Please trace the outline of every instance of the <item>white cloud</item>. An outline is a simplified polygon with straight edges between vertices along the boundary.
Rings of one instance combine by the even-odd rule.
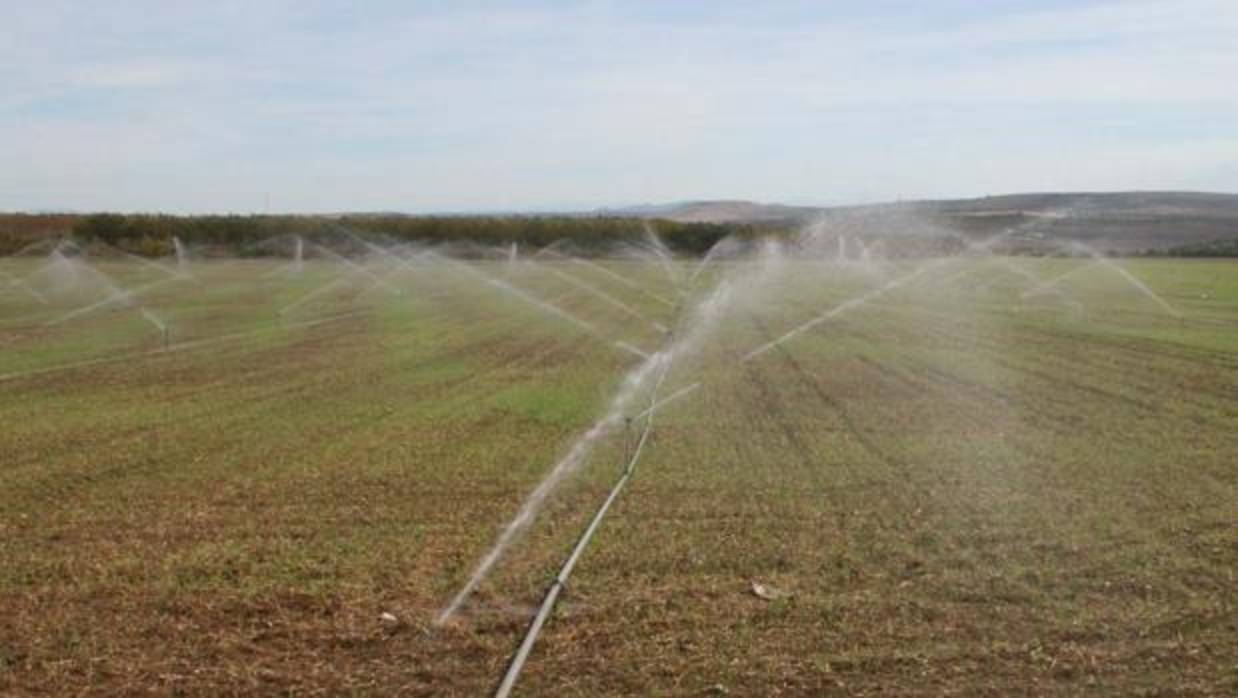
[[[1149,0],[1010,14],[987,14],[930,23],[910,14],[827,16],[814,4],[800,21],[774,20],[735,7],[692,20],[657,17],[664,6],[596,3],[566,9],[472,8],[416,12],[339,4],[274,3],[29,5],[0,35],[0,158],[24,165],[0,174],[0,208],[31,206],[214,209],[253,207],[260,191],[285,189],[288,207],[310,209],[519,207],[713,196],[845,200],[1038,188],[1117,188],[1129,186],[1238,188],[1222,121],[1237,116],[1238,6],[1217,0]]]

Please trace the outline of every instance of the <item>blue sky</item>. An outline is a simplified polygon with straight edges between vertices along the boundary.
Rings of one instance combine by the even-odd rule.
[[[242,212],[271,211],[399,210],[408,212],[565,209],[704,198],[738,198],[799,203],[842,203],[1039,190],[1181,189],[1238,191],[1238,7],[1234,0],[1137,0],[1114,2],[454,2],[126,2],[10,2],[0,35],[0,210],[62,209],[191,212]]]

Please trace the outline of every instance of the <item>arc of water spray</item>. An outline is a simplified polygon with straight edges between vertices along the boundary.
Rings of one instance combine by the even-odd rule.
[[[0,382],[8,381],[65,371],[153,356],[165,353],[191,350],[278,331],[311,327],[361,315],[361,311],[354,310],[343,314],[272,327],[263,327],[251,330],[164,345],[159,349],[79,361],[48,367],[0,374]]]
[[[288,274],[301,274],[304,269],[303,259],[304,243],[303,239],[299,236],[293,236],[293,257],[291,261],[263,274],[263,278],[268,278]]]
[[[544,254],[553,254],[562,255],[556,248],[568,242],[566,238],[560,238],[542,247],[529,258],[532,259],[536,259]]]
[[[72,268],[70,260],[59,251],[64,244],[63,242],[57,246],[48,254],[48,260],[32,271],[31,271],[21,278],[15,277],[9,274],[4,274],[8,278],[13,279],[13,284],[21,283],[26,284],[28,280],[42,275],[58,265],[70,265],[71,273],[76,274],[76,269]]]
[[[666,397],[652,403],[649,407],[632,418],[635,421],[654,414],[669,404],[692,393],[702,387],[702,383],[698,381],[693,383],[678,390]]]
[[[130,252],[115,246],[104,243],[96,243],[135,261],[144,266],[151,268],[171,277],[187,279],[192,277],[185,269],[183,264],[178,263],[178,269],[174,270],[145,257]],[[60,246],[57,246],[55,253],[59,254]]]
[[[555,251],[555,254],[574,263],[600,272],[612,279],[626,286],[670,307],[675,307],[675,303],[658,294],[652,292],[640,285],[605,267],[589,260]]]
[[[377,254],[393,261],[400,267],[410,271],[416,271],[416,269],[405,259],[395,254],[389,250],[362,238],[350,231],[340,228],[347,236],[363,245],[368,249]]]
[[[395,295],[402,295],[402,291],[377,275],[365,267],[321,245],[314,244],[314,247],[324,253],[347,266],[355,272],[369,277],[391,293]]]
[[[487,285],[521,300],[546,313],[553,315],[570,323],[593,337],[622,350],[645,359],[650,358],[650,354],[628,342],[608,339],[591,323],[543,299],[537,297],[505,281],[493,277],[467,264],[428,250],[424,254],[462,270],[480,280]]]
[[[1042,285],[1042,280],[1031,272],[1002,256],[1001,263],[1006,269],[1029,282],[1034,290]],[[1044,289],[1058,298],[1070,308],[1073,313],[1080,315],[1085,312],[1084,305],[1073,297],[1066,293],[1059,287],[1054,286]],[[1027,298],[1028,291],[1021,295],[1021,299]]]
[[[634,369],[625,379],[619,391],[612,400],[606,413],[570,447],[567,453],[554,464],[547,475],[525,500],[517,514],[504,528],[495,544],[479,562],[468,580],[436,618],[436,625],[442,625],[449,621],[480,584],[514,540],[533,520],[545,501],[563,480],[582,465],[596,443],[623,422],[623,413],[649,376],[669,358],[664,351],[651,356]]]
[[[178,261],[178,266],[175,270],[167,268],[163,265],[146,258],[121,250],[126,255],[151,268],[155,269],[175,278],[186,279],[192,279],[193,275],[188,271],[188,267],[185,263]]]
[[[181,276],[159,280],[128,290],[112,285],[112,293],[108,297],[89,305],[71,311],[44,324],[47,326],[54,326],[101,309],[116,303],[123,302],[133,303],[137,297],[168,284],[182,280]]]
[[[1182,314],[1149,287],[1141,280],[1132,274],[1126,269],[1092,248],[1076,241],[1072,244],[1075,248],[1083,251],[1092,257],[1096,262],[1117,274],[1136,289],[1159,305],[1166,313],[1176,318],[1181,318]]]
[[[548,496],[567,475],[579,468],[595,443],[621,421],[621,415],[642,385],[664,362],[667,367],[676,355],[704,332],[707,321],[715,320],[731,290],[722,284],[702,307],[707,310],[691,337],[680,336],[671,340],[670,347],[654,354],[628,374],[620,390],[612,400],[608,412],[573,444],[566,455],[552,467],[549,473],[528,497],[515,517],[504,529],[496,543],[479,562],[469,579],[435,620],[438,625],[446,623],[477,588],[517,536],[530,524]],[[856,307],[914,279],[948,260],[933,260],[877,289],[864,293],[843,303],[746,355],[741,361],[747,361],[828,319]],[[701,388],[700,382],[683,388],[665,400],[664,404]],[[655,389],[649,410],[642,414],[652,417],[659,405]],[[1002,235],[986,240],[986,245],[994,244]],[[658,386],[667,374],[664,369],[658,380]]]
[[[858,295],[839,304],[783,334],[783,335],[752,350],[742,357],[741,362],[749,361],[817,326],[838,317],[912,281],[933,268],[927,264],[922,266],[881,286]]]
[[[619,477],[577,541],[567,559],[562,565],[502,678],[494,698],[507,698],[511,693],[541,631],[550,616],[574,569],[592,538],[596,533],[609,510],[633,475],[653,428],[655,409],[658,402],[658,394],[674,360],[674,346],[666,354],[666,359],[651,392],[650,407],[640,414],[647,416],[634,450]]]
[[[332,290],[350,281],[356,272],[345,275],[336,279],[329,281],[299,297],[295,300],[276,311],[278,315],[285,315],[289,312],[311,300]]]
[[[535,489],[517,515],[504,530],[495,546],[483,558],[466,584],[452,600],[435,621],[440,625],[447,622],[485,577],[517,534],[528,525],[552,489],[571,471],[580,466],[589,449],[616,420],[622,406],[659,363],[665,363],[650,400],[650,407],[640,415],[649,417],[636,454],[602,506],[596,514],[557,577],[506,673],[497,694],[505,695],[510,691],[540,629],[585,545],[627,479],[645,441],[653,414],[661,407],[701,387],[700,382],[687,386],[661,401],[657,400],[657,392],[683,339],[679,339],[653,356],[629,375],[624,387],[612,402],[611,410],[575,443],[567,456],[553,467],[550,474]],[[842,303],[790,331],[777,339],[749,352],[741,361],[747,361],[821,323],[859,306],[915,279],[950,260],[934,260],[919,267],[879,288],[868,291]],[[975,248],[987,248],[1002,238],[1005,234],[991,238]],[[715,299],[721,289],[715,289]]]
[[[1022,293],[1019,298],[1025,299],[1032,295],[1039,293],[1050,292],[1061,299],[1076,315],[1085,312],[1083,305],[1057,288],[1051,288],[1051,284],[1042,284],[1040,279],[1027,270],[1012,263],[1009,259],[999,256],[994,256],[987,259],[982,263],[961,270],[939,281],[938,285],[947,286],[963,278],[974,274],[993,261],[997,261],[1008,271],[1032,283],[1035,287]]]
[[[960,270],[942,279],[936,281],[937,286],[948,286],[960,280],[976,273],[986,266],[992,260],[986,259],[982,262],[977,264]]]
[[[704,270],[711,262],[720,249],[732,238],[725,237],[715,242],[696,266],[688,281],[689,285],[694,284],[696,280]]]
[[[148,309],[135,301],[138,296],[167,284],[183,280],[188,277],[176,275],[132,289],[124,289],[102,272],[89,266],[84,266],[113,290],[110,296],[96,303],[70,312],[44,324],[48,326],[58,325],[69,320],[122,301],[136,306],[141,317],[159,330],[166,348],[168,341],[168,326]],[[53,253],[59,255],[59,245]]]
[[[176,260],[178,273],[187,274],[188,263],[187,252],[179,237],[173,235],[172,239]]]
[[[9,286],[18,288],[32,297],[44,305],[48,305],[50,301],[45,295],[35,289],[22,279],[10,277],[7,273],[5,277],[9,277]]]
[[[169,344],[169,331],[167,325],[155,314],[145,307],[139,306],[138,310],[141,316],[159,330],[164,348],[167,348]]]
[[[77,264],[71,259],[63,254],[61,250],[68,246],[77,248],[76,244],[69,240],[63,240],[52,249],[48,256],[48,260],[21,280],[22,285],[28,286],[33,293],[33,286],[29,285],[28,280],[50,272],[55,269],[60,268],[67,270],[75,283],[79,278],[79,270]],[[93,269],[88,270],[103,279],[104,283],[110,287],[114,287],[111,278]],[[37,294],[40,298],[43,294]]]
[[[544,268],[558,278],[600,299],[628,315],[652,326],[659,331],[664,333],[668,331],[667,327],[661,323],[649,319],[630,306],[598,288],[578,278],[548,266]]]
[[[1089,260],[1038,284],[1038,285],[1022,293],[1020,299],[1026,299],[1033,296],[1056,290],[1059,284],[1074,275],[1094,266],[1096,264],[1095,260]]]
[[[671,265],[671,254],[653,228],[648,222],[643,222],[644,231],[650,249],[653,253],[674,289],[682,296],[684,292],[681,285],[680,280]]]
[[[1017,265],[1005,257],[1001,257],[1000,261],[1004,268],[1027,281],[1033,285],[1033,287],[1040,284],[1042,280],[1031,272],[1021,266]]]
[[[398,274],[405,270],[417,271],[416,267],[407,263],[407,260],[392,253],[392,256],[402,263],[398,266],[382,275],[382,277],[374,280],[366,287],[362,290],[360,295],[363,295],[380,284],[384,280],[393,278]]]
[[[525,501],[517,515],[504,529],[498,540],[477,566],[469,579],[438,617],[435,624],[446,623],[475,590],[515,539],[533,520],[547,498],[567,476],[582,466],[596,442],[624,421],[623,414],[649,379],[657,375],[650,398],[651,409],[641,413],[651,420],[656,408],[658,392],[676,357],[692,349],[716,320],[731,297],[731,288],[726,284],[720,284],[696,310],[696,321],[688,333],[681,331],[685,316],[682,310],[677,314],[676,330],[668,335],[667,343],[663,349],[653,354],[627,374],[604,416],[573,444],[566,455],[556,463]],[[641,444],[647,435],[650,424],[647,420]],[[680,392],[685,394],[696,388],[690,386]],[[636,462],[634,457],[628,468]]]
[[[371,277],[372,281],[361,293],[380,285],[389,285],[385,278],[371,273],[360,266],[353,264],[348,273],[336,279],[329,281],[305,294],[277,311],[281,316],[313,299],[330,291],[350,281],[353,276],[363,273]],[[392,253],[386,252],[400,262],[403,267],[414,269],[407,261]],[[388,278],[393,274],[387,273]],[[366,242],[358,238],[362,243]]]
[[[879,287],[869,290],[840,303],[785,333],[781,336],[757,347],[743,356],[740,362],[747,362],[823,323],[827,322],[907,284],[922,276],[929,271],[950,263],[955,258],[931,259],[908,272],[893,279]],[[981,243],[969,244],[969,251],[987,250],[999,241],[1014,233],[1018,228],[1011,228],[987,239]]]

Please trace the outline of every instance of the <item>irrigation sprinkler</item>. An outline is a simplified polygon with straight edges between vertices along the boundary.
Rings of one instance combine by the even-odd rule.
[[[646,421],[634,450],[628,458],[624,470],[574,546],[571,553],[553,580],[517,651],[513,656],[494,694],[496,698],[505,698],[510,695],[539,635],[565,588],[569,577],[591,539],[595,534],[609,509],[622,491],[633,474],[638,461],[651,432],[653,423],[653,412]],[[631,419],[626,418],[624,423],[630,427]]]
[[[624,418],[624,432],[623,436],[624,452],[624,459],[627,460],[630,456],[631,446],[632,442],[631,437],[631,432],[633,417],[629,416]]]
[[[659,392],[674,361],[675,334],[672,330],[668,335],[666,346],[657,354],[650,358],[651,363],[658,357],[665,357],[651,391],[644,424],[632,450],[628,454],[633,417],[624,417],[625,466],[603,503],[596,512],[574,546],[569,556],[556,575],[526,633],[510,662],[495,691],[496,698],[505,698],[510,695],[540,633],[553,611],[559,597],[566,587],[567,581],[587,546],[599,528],[608,511],[633,475],[637,464],[652,431]],[[677,310],[675,327],[684,319],[679,306]]]

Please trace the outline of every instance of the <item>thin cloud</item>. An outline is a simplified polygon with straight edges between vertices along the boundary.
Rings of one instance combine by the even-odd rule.
[[[935,15],[918,6],[877,11],[862,5],[784,5],[776,15],[741,4],[592,3],[566,8],[456,4],[409,11],[402,4],[357,6],[341,3],[45,3],[25,5],[0,33],[0,158],[24,164],[0,174],[0,208],[53,207],[196,211],[257,209],[269,191],[277,207],[296,210],[538,208],[711,196],[840,201],[1042,188],[1238,188],[1224,124],[1238,120],[1238,95],[1229,83],[1238,70],[1238,6],[1215,0],[1086,3],[1047,10],[963,9],[946,2]]]

